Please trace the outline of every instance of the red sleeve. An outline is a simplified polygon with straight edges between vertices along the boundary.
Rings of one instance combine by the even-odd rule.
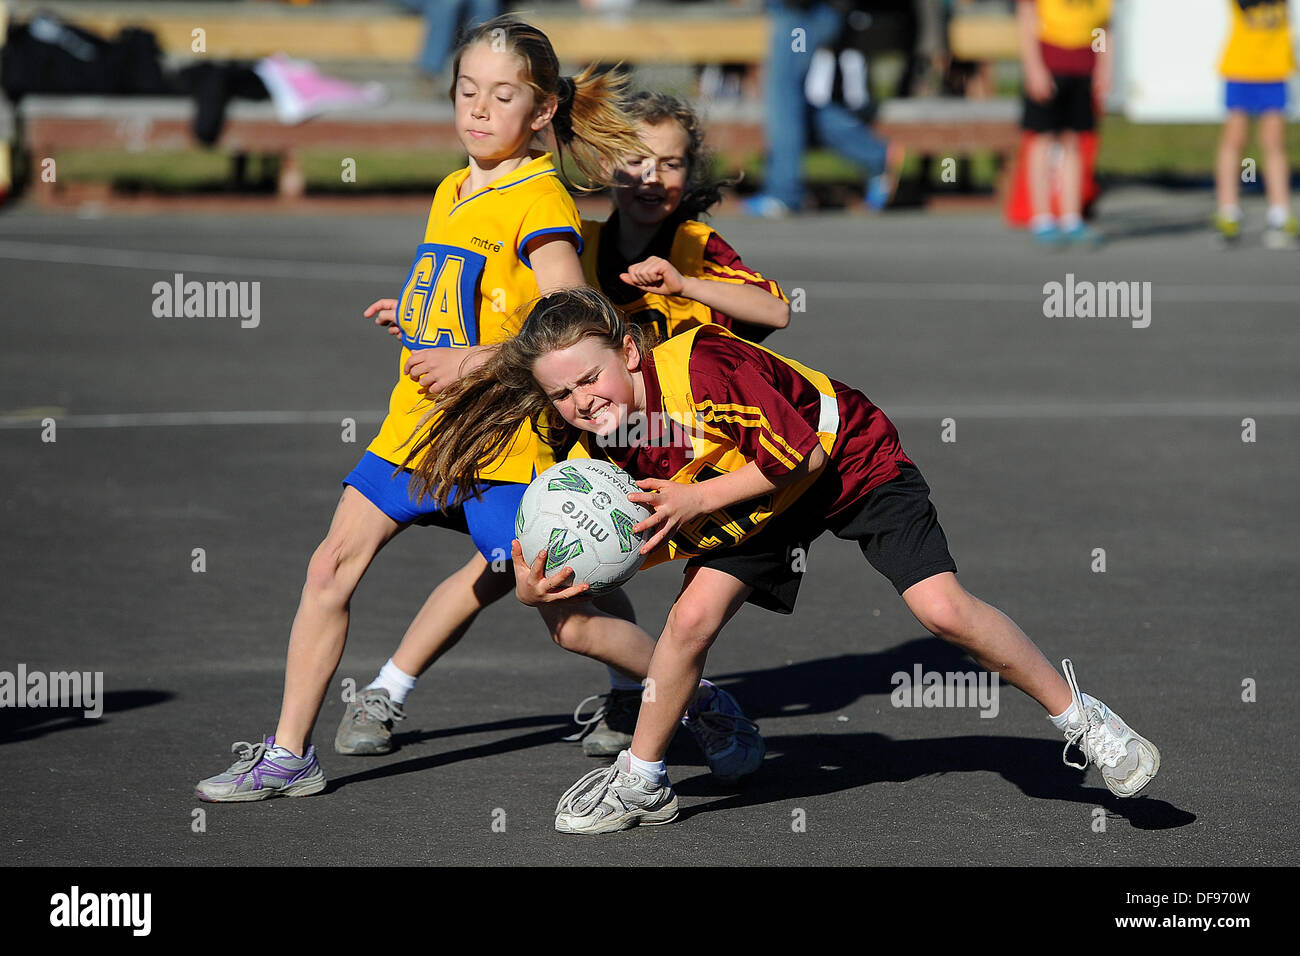
[[[691,385],[697,417],[733,441],[743,456],[756,462],[764,476],[778,478],[795,469],[819,442],[815,416],[820,408],[820,393],[794,369],[758,349],[734,339],[701,339],[693,349],[690,366]]]
[[[758,286],[783,301],[788,301],[778,284],[746,266],[734,249],[718,233],[712,232],[709,237],[703,255],[702,276],[711,279]]]

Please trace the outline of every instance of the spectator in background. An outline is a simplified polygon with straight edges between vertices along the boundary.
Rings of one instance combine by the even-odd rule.
[[[1251,116],[1259,117],[1259,138],[1264,151],[1264,175],[1268,205],[1265,245],[1276,250],[1296,247],[1297,221],[1289,209],[1289,170],[1286,151],[1287,80],[1296,67],[1286,0],[1229,0],[1232,14],[1232,27],[1219,69],[1226,81],[1227,115],[1219,145],[1216,167],[1217,214],[1214,224],[1223,238],[1232,243],[1240,238],[1241,210],[1238,203],[1240,164]]]
[[[916,40],[913,54],[912,77],[908,94],[916,96],[932,96],[938,94],[949,66],[949,60],[946,26],[951,0],[915,0],[916,27]]]
[[[1103,101],[1110,87],[1111,55],[1104,29],[1109,23],[1111,0],[1018,0],[1021,63],[1024,74],[1024,129],[1031,134],[1026,157],[1032,217],[1030,227],[1034,240],[1049,245],[1065,244],[1096,245],[1102,238],[1082,221],[1083,162],[1079,134],[1096,128],[1095,103]],[[1060,178],[1060,222],[1051,212],[1051,175],[1049,149],[1059,143],[1063,153]]]
[[[767,0],[771,31],[764,92],[767,156],[764,191],[748,199],[743,206],[748,213],[776,219],[802,210],[804,195],[801,168],[811,126],[818,140],[864,168],[868,175],[867,206],[883,209],[892,195],[903,156],[900,148],[892,148],[862,120],[869,105],[865,58],[839,48],[844,16],[834,5],[818,0]],[[809,73],[815,59],[829,66],[830,74],[822,73],[809,85]]]
[[[417,63],[419,70],[430,77],[436,77],[443,72],[460,33],[501,14],[501,0],[398,0],[404,8],[423,14],[427,27],[425,41]]]

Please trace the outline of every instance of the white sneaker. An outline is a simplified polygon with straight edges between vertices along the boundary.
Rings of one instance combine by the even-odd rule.
[[[629,750],[620,752],[613,766],[587,773],[562,796],[557,806],[555,827],[558,832],[591,834],[621,831],[637,825],[657,825],[671,823],[678,815],[678,802],[670,784],[655,785],[631,771]]]
[[[1140,791],[1157,774],[1160,763],[1159,751],[1150,741],[1134,732],[1119,716],[1099,700],[1085,710],[1071,660],[1064,659],[1062,665],[1079,717],[1070,723],[1063,752],[1063,763],[1086,771],[1089,761],[1098,767],[1108,788],[1118,797],[1131,797]],[[1071,746],[1077,746],[1087,758],[1083,764],[1073,763],[1068,757]]]
[[[1299,230],[1296,217],[1292,217],[1280,227],[1270,227],[1265,230],[1263,237],[1263,243],[1265,247],[1271,250],[1283,251],[1296,249],[1298,244],[1297,235]]]

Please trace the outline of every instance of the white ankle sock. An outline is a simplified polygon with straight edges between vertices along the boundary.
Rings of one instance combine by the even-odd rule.
[[[1032,231],[1037,232],[1052,228],[1056,225],[1055,218],[1049,214],[1034,215],[1031,220],[1030,227]]]
[[[641,760],[629,751],[630,765],[631,771],[651,783],[657,785],[662,786],[667,780],[665,761],[648,762]]]
[[[382,688],[387,690],[392,701],[398,704],[403,704],[410,691],[417,685],[417,678],[409,675],[396,666],[390,658],[381,669],[376,679],[366,686],[366,689]]]
[[[1279,229],[1283,227],[1290,217],[1290,210],[1288,206],[1280,205],[1276,206],[1270,206],[1267,211],[1267,224],[1270,228]]]
[[[1238,222],[1242,219],[1242,213],[1240,205],[1224,205],[1219,208],[1219,216],[1227,221]]]
[[[1080,227],[1083,223],[1082,217],[1077,214],[1066,214],[1061,217],[1060,224],[1063,231],[1068,231]]]
[[[1058,715],[1048,717],[1057,729],[1064,732],[1068,729],[1068,725],[1077,717],[1077,708],[1073,701],[1066,711]],[[1085,708],[1090,706],[1097,701],[1088,694],[1082,694],[1082,696]]]
[[[625,691],[630,690],[635,691],[639,691],[643,688],[641,683],[625,676],[610,666],[606,665],[610,680],[610,685],[612,689]]]

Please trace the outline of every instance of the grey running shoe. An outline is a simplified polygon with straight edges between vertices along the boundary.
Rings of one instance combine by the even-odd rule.
[[[682,719],[682,723],[692,734],[704,753],[711,773],[723,781],[732,782],[757,770],[765,753],[765,744],[756,724],[745,716],[734,697],[705,679],[700,684],[709,691],[699,698]]]
[[[573,718],[583,729],[563,739],[567,741],[582,741],[584,754],[594,757],[614,756],[623,750],[630,748],[641,702],[641,690],[621,690],[612,688],[607,694],[590,696],[581,701],[575,710]],[[582,717],[583,708],[596,699],[602,701],[590,717]]]
[[[631,771],[629,751],[621,751],[612,767],[592,771],[581,778],[563,795],[557,806],[555,827],[558,832],[591,834],[621,831],[639,825],[659,825],[669,823],[677,818],[679,806],[675,793],[667,782],[662,785],[652,784]]]
[[[395,749],[392,740],[392,729],[394,722],[405,719],[403,708],[392,700],[386,688],[365,688],[358,692],[354,700],[348,704],[336,734],[334,748],[337,753],[347,755],[376,755],[388,753]]]
[[[300,797],[317,793],[324,789],[326,780],[317,761],[314,747],[309,747],[305,756],[271,755],[275,736],[270,736],[257,746],[245,741],[236,742],[231,748],[239,757],[225,772],[200,781],[195,790],[196,796],[201,800],[209,802],[248,802],[278,796]]]
[[[1072,662],[1067,658],[1062,664],[1080,720],[1072,721],[1067,732],[1062,759],[1068,766],[1086,770],[1090,761],[1098,767],[1108,788],[1118,797],[1131,797],[1142,789],[1159,772],[1160,754],[1152,743],[1132,730],[1120,717],[1099,700],[1085,710],[1074,673]],[[1069,760],[1069,748],[1076,745],[1083,753],[1086,761],[1081,764]]]

